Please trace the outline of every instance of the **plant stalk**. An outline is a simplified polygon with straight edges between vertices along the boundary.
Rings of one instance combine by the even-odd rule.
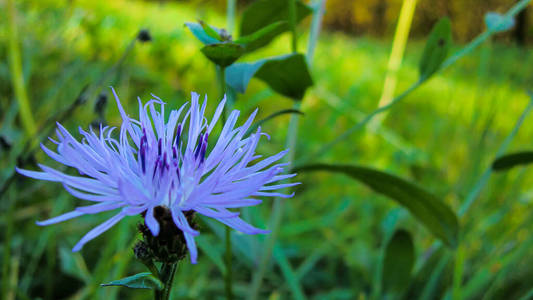
[[[297,38],[296,21],[297,17],[296,6],[296,0],[289,0],[289,24],[292,34],[292,51],[293,53],[297,53],[297,42],[298,36]]]
[[[9,63],[14,93],[19,106],[19,112],[21,119],[27,138],[34,136],[37,132],[25,86],[21,63],[21,59],[16,21],[16,10],[14,0],[7,0],[7,15],[8,23],[7,30],[9,43],[8,48]]]
[[[261,285],[272,255],[280,228],[283,213],[284,203],[284,199],[276,198],[273,205],[269,227],[273,231],[266,237],[265,246],[261,254],[258,267],[253,277],[249,295],[249,299],[258,299]],[[315,12],[311,25],[311,30],[308,45],[307,61],[310,66],[314,56],[314,52],[321,27],[321,23],[324,12],[326,0],[320,0],[318,11]],[[286,147],[289,151],[286,157],[286,162],[294,165],[296,150],[299,118],[299,114],[292,114],[289,122],[289,126],[286,141]],[[289,7],[290,11],[289,13],[293,38],[293,51],[297,52],[297,35],[295,27],[296,19],[296,4],[295,0],[290,0]],[[302,102],[295,102],[292,109],[299,110]],[[296,294],[294,297],[304,298],[306,296]],[[286,173],[290,173],[289,169]]]
[[[225,241],[226,245],[225,262],[226,267],[225,282],[225,287],[226,299],[229,300],[233,299],[232,282],[232,256],[231,233],[231,228],[226,226],[225,231]]]
[[[231,230],[228,226],[225,229],[225,245],[226,249],[225,256],[224,261],[225,259],[226,271],[224,280],[225,286],[225,292],[227,300],[233,299],[232,282],[232,255],[231,234]],[[226,92],[225,69],[224,67],[216,66],[217,74],[217,80],[219,85],[220,91],[220,98],[224,97]],[[224,124],[228,114],[231,110],[233,105],[232,101],[227,96],[227,100],[222,117],[222,124]]]
[[[165,263],[161,266],[161,270],[159,273],[159,278],[164,285],[163,289],[160,291],[155,291],[155,300],[170,300],[170,294],[178,263],[175,263]]]
[[[416,6],[417,0],[404,0],[400,12],[400,14],[393,41],[390,57],[389,56],[388,68],[382,92],[381,97],[378,103],[378,108],[391,102],[396,88],[398,76],[398,72],[402,62],[407,42],[414,13]],[[385,117],[385,113],[380,116],[375,118],[370,125],[377,128]]]

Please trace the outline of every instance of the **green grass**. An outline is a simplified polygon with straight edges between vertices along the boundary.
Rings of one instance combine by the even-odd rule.
[[[22,1],[17,5],[22,68],[29,100],[37,126],[72,103],[85,85],[97,81],[121,56],[140,28],[149,28],[154,40],[150,43],[137,44],[120,69],[103,83],[102,91],[109,95],[108,84],[116,87],[125,107],[135,116],[137,95],[144,99],[152,92],[174,107],[184,102],[191,91],[208,94],[213,105],[218,94],[214,68],[199,52],[200,45],[183,26],[184,22],[202,19],[220,27],[225,21],[207,6],[111,1],[76,1],[71,7],[59,1]],[[381,130],[359,131],[320,159],[324,162],[357,163],[385,170],[415,181],[441,197],[456,211],[483,171],[493,159],[499,145],[510,131],[529,100],[525,90],[531,89],[533,54],[529,49],[488,43],[431,80],[390,110]],[[370,296],[384,240],[396,228],[406,228],[414,235],[417,257],[423,258],[435,239],[403,209],[345,177],[319,173],[297,177],[303,183],[296,191],[298,196],[286,201],[278,247],[274,251],[275,261],[264,282],[260,297],[291,299],[297,285],[311,299],[350,299]],[[81,203],[61,190],[60,186],[21,178],[16,180],[0,203],[0,215],[3,291],[17,291],[20,299],[73,297],[77,299],[149,299],[152,294],[146,291],[127,291],[114,287],[102,288],[98,285],[145,269],[133,259],[131,246],[136,237],[135,225],[141,218],[130,218],[87,245],[80,255],[68,251],[89,228],[104,220],[105,216],[88,216],[47,228],[38,228],[33,221],[69,210]],[[461,222],[465,234],[463,290],[467,299],[478,299],[485,295],[490,299],[519,298],[531,289],[531,237],[533,172],[526,168],[493,175],[481,196]],[[366,37],[355,38],[335,33],[324,33],[319,40],[313,65],[314,87],[306,95],[302,108],[296,158],[306,155],[334,138],[377,107],[386,71],[390,42]],[[224,228],[220,225],[203,220],[199,265],[181,264],[172,293],[176,299],[223,299]],[[11,174],[25,134],[19,119],[7,62],[7,28],[3,20],[0,24],[0,133],[14,146],[1,152],[1,182]],[[239,298],[245,295],[261,249],[261,237],[233,234],[235,295]],[[274,94],[261,82],[253,80],[246,94],[239,96],[236,105],[245,114],[259,106],[259,120],[275,111],[292,107],[291,101]],[[417,80],[418,63],[424,41],[409,41],[396,92],[401,92]],[[272,135],[271,141],[260,146],[260,153],[274,153],[283,148],[289,117],[283,117],[264,124],[263,129]],[[87,127],[97,117],[93,112],[97,91],[65,121],[68,128]],[[511,145],[510,150],[531,149],[533,130],[529,116]],[[285,34],[266,49],[244,60],[290,52],[291,38]],[[243,214],[256,224],[265,227],[270,213],[270,202],[247,210]],[[445,293],[450,286],[453,264],[445,264],[442,280],[437,281],[436,290]],[[105,117],[109,124],[118,125],[119,117],[113,99],[109,98]],[[50,163],[39,151],[35,161]],[[300,40],[302,50],[307,38],[304,34]],[[2,9],[0,19],[6,20]]]

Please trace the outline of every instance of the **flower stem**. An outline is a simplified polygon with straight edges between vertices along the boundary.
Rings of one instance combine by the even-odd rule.
[[[177,269],[178,263],[165,263],[161,266],[161,270],[159,274],[159,279],[163,282],[164,286],[163,290],[159,291],[155,291],[155,300],[170,300],[170,294],[175,274]]]
[[[292,32],[292,51],[293,53],[297,53],[297,41],[296,20],[297,16],[296,15],[296,0],[289,0],[289,26]]]
[[[233,299],[232,284],[232,256],[230,228],[226,226],[225,231],[225,241],[226,251],[225,256],[226,272],[224,280],[225,284],[225,289],[226,299]],[[216,66],[217,74],[217,80],[219,84],[221,97],[220,98],[224,97],[226,90],[225,72],[225,68],[220,66]],[[230,112],[233,106],[232,99],[227,98],[227,100],[222,117],[224,123],[227,118],[228,112]]]
[[[226,268],[225,281],[225,285],[226,299],[229,300],[233,299],[232,284],[232,257],[231,234],[230,227],[226,227],[225,230],[225,239],[226,247],[225,260]]]
[[[284,203],[283,199],[277,198],[274,200],[269,227],[272,231],[265,239],[263,250],[261,254],[256,272],[254,274],[249,294],[249,299],[258,299],[264,275],[265,275],[275,246],[277,237],[279,232],[284,208]],[[318,37],[321,27],[321,23],[324,12],[326,0],[317,0],[319,9],[315,11],[311,25],[311,30],[308,45],[307,59],[309,66],[311,66]],[[298,132],[299,115],[292,113],[289,123],[286,141],[286,147],[289,151],[286,160],[293,167],[296,155],[296,151]],[[290,18],[294,24],[291,25],[293,42],[293,51],[297,52],[297,35],[295,23],[296,15],[296,2],[291,0],[289,4],[289,9],[293,12],[289,12]],[[293,109],[299,110],[302,102],[294,102]],[[300,298],[304,298],[306,295],[301,295],[295,292],[294,297]]]

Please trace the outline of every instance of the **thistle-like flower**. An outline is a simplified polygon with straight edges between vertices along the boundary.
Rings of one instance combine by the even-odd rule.
[[[113,210],[118,210],[117,214],[91,230],[74,246],[73,251],[79,251],[85,244],[110,228],[126,216],[143,214],[146,225],[154,237],[160,233],[160,224],[154,216],[154,209],[159,206],[170,212],[174,224],[183,233],[192,263],[197,262],[197,250],[194,238],[200,233],[190,225],[185,215],[194,212],[213,218],[226,225],[246,234],[268,233],[268,231],[256,228],[239,218],[239,213],[229,209],[256,205],[262,202],[255,197],[292,197],[275,191],[295,184],[278,182],[294,176],[281,174],[286,164],[277,163],[287,151],[259,160],[262,156],[255,153],[256,147],[263,133],[260,128],[249,136],[245,135],[251,125],[257,110],[250,116],[242,126],[235,128],[239,113],[236,109],[230,113],[216,142],[208,149],[208,139],[224,109],[225,98],[218,106],[210,122],[205,118],[206,99],[200,107],[198,94],[193,93],[189,107],[187,102],[180,109],[171,111],[167,120],[165,120],[165,103],[155,96],[143,106],[139,98],[139,120],[131,118],[125,112],[114,90],[113,91],[122,120],[118,141],[111,136],[114,128],[101,126],[99,132],[78,130],[83,137],[81,142],[75,139],[61,124],[57,124],[57,141],[51,139],[57,146],[57,153],[41,145],[44,152],[63,165],[77,169],[81,176],[73,176],[44,165],[39,165],[43,172],[17,169],[19,173],[36,179],[61,182],[69,193],[78,198],[98,203],[92,205],[79,207],[72,211],[45,221],[37,222],[38,225],[50,225],[84,215]]]

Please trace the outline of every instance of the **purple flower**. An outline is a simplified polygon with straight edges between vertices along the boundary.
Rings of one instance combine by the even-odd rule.
[[[189,108],[186,104],[177,110],[172,110],[165,121],[165,103],[155,96],[144,105],[139,101],[139,120],[131,118],[126,114],[114,90],[113,91],[122,120],[119,140],[112,138],[113,127],[101,127],[98,134],[91,129],[86,131],[78,129],[83,138],[79,143],[59,122],[57,132],[58,141],[52,140],[57,146],[57,153],[41,145],[44,152],[63,165],[77,169],[82,176],[71,176],[50,167],[38,164],[42,172],[18,169],[19,173],[36,179],[61,182],[67,191],[75,197],[97,203],[89,206],[78,207],[73,211],[36,224],[43,226],[53,224],[84,215],[113,210],[118,210],[117,214],[88,232],[74,247],[72,251],[79,251],[83,245],[101,234],[125,217],[145,213],[145,223],[155,237],[159,234],[160,226],[154,215],[154,207],[163,206],[169,209],[174,223],[183,233],[189,250],[192,263],[197,262],[197,249],[193,238],[200,233],[191,227],[183,213],[191,210],[214,219],[241,232],[248,234],[268,233],[268,231],[256,228],[239,218],[239,213],[229,209],[256,205],[262,202],[257,197],[293,197],[273,191],[295,185],[295,183],[277,184],[276,182],[295,176],[281,174],[286,164],[277,163],[287,151],[259,160],[262,156],[254,153],[262,134],[260,128],[253,134],[245,136],[256,114],[257,109],[242,126],[235,128],[239,114],[237,110],[232,111],[211,150],[207,150],[209,137],[224,109],[225,99],[220,102],[210,123],[205,116],[206,100],[200,107],[198,94],[193,93]]]

